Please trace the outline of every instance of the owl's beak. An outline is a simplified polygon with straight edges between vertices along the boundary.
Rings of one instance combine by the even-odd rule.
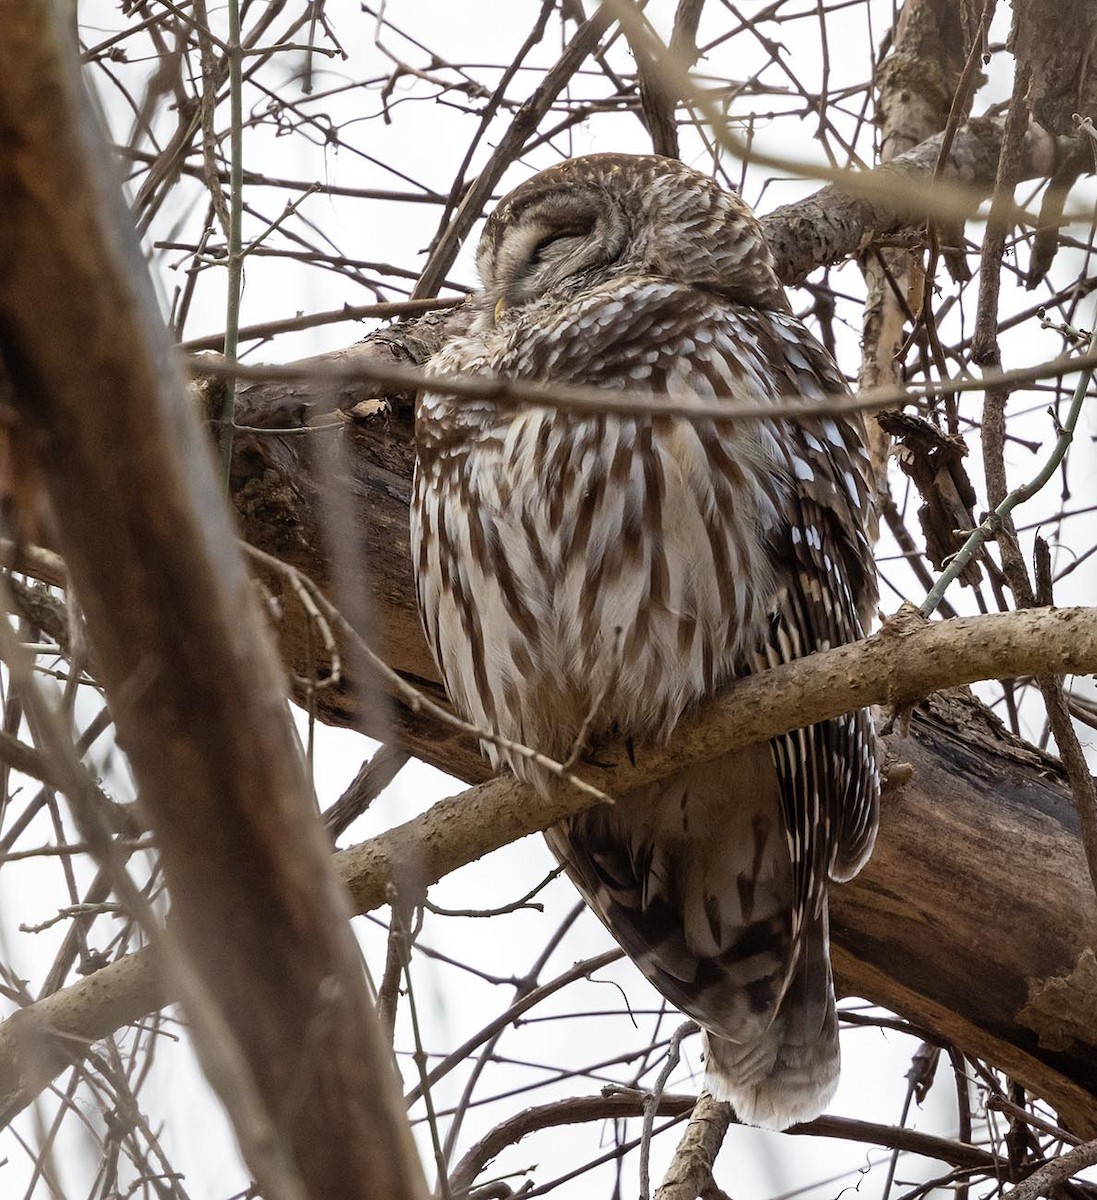
[[[504,295],[497,301],[494,308],[493,313],[495,323],[498,324],[506,307],[506,299]]]

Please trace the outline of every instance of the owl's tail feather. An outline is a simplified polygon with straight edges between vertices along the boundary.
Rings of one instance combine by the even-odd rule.
[[[736,1043],[706,1032],[706,1088],[714,1098],[729,1101],[741,1122],[778,1130],[819,1116],[831,1101],[838,1083],[840,1061],[837,1018],[829,954],[826,903],[818,919],[803,930],[797,966],[771,1025],[760,1039],[747,1043]]]

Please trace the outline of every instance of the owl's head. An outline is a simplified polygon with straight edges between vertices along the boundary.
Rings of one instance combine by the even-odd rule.
[[[488,219],[476,256],[484,291],[484,321],[552,294],[577,294],[607,280],[629,275],[656,276],[713,289],[734,301],[762,309],[788,311],[788,303],[762,230],[749,207],[735,194],[725,191],[709,178],[678,161],[654,155],[597,154],[565,161],[529,179],[503,199]]]

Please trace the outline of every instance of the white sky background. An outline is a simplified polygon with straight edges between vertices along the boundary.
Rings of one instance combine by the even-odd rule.
[[[279,137],[266,124],[247,133],[245,167],[274,176],[358,188],[448,191],[475,122],[451,104],[429,103],[430,83],[405,77],[393,89],[390,125],[377,113],[377,90],[340,89],[344,81],[388,75],[393,65],[374,44],[379,26],[348,0],[329,0],[326,10],[349,60],[314,58],[317,97],[304,109],[338,126],[347,145],[326,144],[322,126]],[[594,982],[572,986],[529,1014],[538,1021],[505,1033],[497,1053],[509,1060],[486,1068],[476,1095],[531,1088],[468,1113],[456,1155],[505,1116],[558,1097],[596,1094],[603,1081],[628,1078],[630,1067],[607,1068],[592,1078],[552,1079],[552,1067],[577,1069],[667,1037],[681,1019],[673,1011],[659,1019],[660,1000],[627,962],[599,972]],[[224,1120],[184,1045],[163,1043],[141,1099],[190,1197],[228,1198],[248,1184]],[[837,1196],[845,1186],[881,1196],[886,1167],[861,1180],[865,1165],[886,1160],[884,1151],[733,1128],[717,1166],[717,1182],[737,1200],[794,1195]],[[417,270],[436,228],[440,207],[311,195],[286,228],[317,227],[345,257]],[[559,879],[537,898],[546,907],[482,921],[428,916],[420,943],[502,979],[524,974],[577,899],[571,884]],[[491,4],[478,0],[404,0],[387,6],[389,18],[451,62],[508,63],[540,8],[530,0]],[[510,1004],[514,990],[417,954],[413,981],[428,1051],[445,1053]],[[247,260],[242,325],[374,301],[372,292],[342,274],[277,256]],[[856,1028],[843,1035],[844,1078],[831,1112],[897,1124],[906,1090],[904,1075],[917,1042],[898,1034]],[[0,950],[29,980],[39,981],[65,928],[31,936],[12,933],[19,923],[47,920],[59,906],[54,865],[6,864],[0,883],[7,943]],[[540,839],[531,837],[455,874],[431,890],[431,901],[441,906],[488,908],[514,901],[554,866]],[[890,0],[839,9],[828,17],[830,92],[865,79],[874,50],[893,17]],[[540,1134],[506,1152],[480,1180],[533,1167],[538,1186],[613,1145],[612,1130],[595,1126]],[[650,145],[634,114],[623,113],[578,126],[507,173],[499,193],[563,155],[609,150],[646,151]],[[341,841],[345,845],[392,826],[461,787],[422,765],[412,764]],[[322,808],[334,800],[374,746],[355,734],[322,728],[316,731],[316,785]],[[90,1194],[99,1150],[74,1121],[64,1123],[53,1160],[71,1198]],[[349,345],[369,328],[342,323],[285,336],[247,356],[252,361],[287,360]],[[150,242],[193,241],[207,204],[198,180],[184,180],[152,228]],[[799,160],[824,162],[811,119],[757,124],[756,145]],[[542,982],[613,944],[597,921],[584,910],[542,973]],[[217,267],[202,273],[184,339],[224,329],[225,272]],[[0,1195],[48,1196],[47,1184],[32,1182],[26,1156],[8,1133],[0,1135]],[[911,1125],[955,1136],[955,1097],[947,1062],[923,1111],[912,1110]],[[787,53],[809,91],[819,89],[819,31],[805,21],[788,26]],[[1061,351],[1061,338],[1030,323],[1005,345],[1006,368],[1050,358]],[[763,212],[815,190],[818,183],[796,177],[762,186],[764,174],[747,173],[743,195]],[[106,0],[81,5],[85,44],[92,45],[127,24]],[[761,46],[752,62],[740,37],[732,65],[715,49],[699,70],[744,79],[769,61]],[[508,94],[523,99],[561,50],[558,35],[533,52]],[[615,1167],[610,1163],[555,1191],[561,1199],[613,1195]],[[154,248],[155,277],[169,312],[187,253]],[[96,76],[116,139],[130,140],[133,121],[120,96]],[[379,38],[396,56],[418,69],[434,70],[426,53],[389,28]],[[700,1066],[696,1041],[687,1042],[669,1091],[692,1091]],[[1093,597],[1094,571],[1085,568],[1066,579],[1056,596],[1062,604]],[[278,217],[291,192],[250,188],[248,197],[267,223]],[[1008,64],[998,58],[975,111],[1009,96]],[[385,933],[361,918],[357,924],[370,967],[380,975]],[[838,326],[840,363],[850,376],[857,371],[859,328]],[[435,1090],[434,1105],[442,1111],[458,1099],[469,1072],[459,1068]],[[712,0],[702,26],[701,43],[735,24],[726,8]],[[300,54],[284,56],[278,93],[299,99]],[[655,1139],[651,1177],[659,1181],[682,1127]],[[896,1179],[915,1180],[945,1173],[941,1165],[903,1158]],[[103,761],[105,779],[120,798],[130,798],[129,784],[116,756]],[[472,257],[478,226],[450,275],[455,282],[474,285]],[[1033,474],[1038,460],[1017,446],[1011,452],[1012,483]],[[859,269],[848,263],[831,275],[840,291],[863,292]],[[1072,458],[1072,482],[1092,490],[1092,451]],[[472,159],[472,174],[490,153],[509,116],[503,115]],[[686,132],[683,158],[708,166],[700,140]],[[622,1195],[636,1194],[636,1153],[623,1165]],[[1034,301],[1004,280],[1005,303],[1022,309]],[[400,299],[412,282],[390,278],[378,298]],[[664,34],[673,4],[653,2],[648,8]],[[605,79],[587,73],[576,86],[604,95]],[[623,1017],[583,1013],[621,1012],[623,995],[636,1013],[637,1030]],[[38,1143],[33,1113],[17,1123],[18,1134]],[[404,1003],[397,1041],[403,1051],[412,1046]],[[133,62],[116,67],[131,82],[150,65]],[[1045,438],[1047,416],[1035,413],[1033,438]],[[262,222],[251,216],[245,226],[245,241],[261,232]],[[837,104],[829,115],[844,130],[853,126]],[[949,599],[967,611],[970,595],[955,588]],[[871,159],[871,130],[863,129],[859,151]],[[620,47],[612,57],[621,72],[632,68]],[[899,600],[884,588],[883,607],[892,611]],[[901,571],[885,564],[886,577],[909,582]],[[968,463],[981,494],[976,451]],[[1095,421],[1088,415],[1082,437],[1088,443]],[[171,129],[176,114],[166,113],[161,134]],[[957,314],[970,331],[974,311]],[[475,78],[493,80],[498,74],[481,68]],[[54,837],[43,821],[38,843]],[[800,108],[801,98],[790,94],[787,110]],[[764,6],[745,2],[745,16]],[[53,1104],[40,1108],[48,1125]],[[225,14],[211,6],[215,26]]]

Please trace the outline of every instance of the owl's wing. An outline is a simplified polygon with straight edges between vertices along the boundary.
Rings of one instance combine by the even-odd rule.
[[[424,425],[417,490],[422,543],[435,557],[420,564],[423,619],[436,642],[460,643],[443,667],[455,704],[477,718],[486,713],[483,640],[438,636],[437,597],[444,581],[460,602],[449,607],[478,628],[490,601],[504,631],[505,589],[486,569],[473,589],[437,547],[444,518],[457,545],[472,513],[503,521],[511,508],[501,503],[490,513],[438,473],[460,461],[464,440],[480,448],[483,475],[519,447],[530,447],[530,470],[503,472],[508,495],[527,477],[536,485],[508,530],[564,617],[589,607],[591,622],[542,622],[559,640],[549,668],[560,669],[559,645],[579,636],[581,669],[567,678],[570,687],[608,652],[603,630],[627,623],[641,669],[613,669],[620,705],[604,724],[654,739],[668,732],[680,713],[738,671],[755,670],[857,637],[875,596],[867,534],[867,471],[857,422],[837,419],[677,423],[665,417],[583,418],[532,405],[516,410],[503,431],[498,417],[464,401]],[[827,722],[693,766],[607,806],[592,808],[548,832],[549,841],[597,913],[653,983],[709,1030],[709,1080],[743,1117],[780,1127],[824,1108],[838,1076],[837,1026],[827,953],[825,879],[853,873],[871,846],[876,807],[871,727],[863,715]],[[715,290],[628,278],[514,318],[492,332],[494,372],[506,377],[728,398],[763,404],[845,390],[827,354],[794,318],[730,303]],[[571,745],[586,705],[552,703],[533,743]],[[519,711],[500,684],[494,719]],[[458,365],[466,371],[480,367],[470,343]],[[645,705],[631,706],[630,677]],[[453,449],[430,441],[439,427]]]
[[[755,670],[858,639],[876,602],[876,589],[869,535],[871,524],[870,472],[859,415],[784,421],[779,443],[787,459],[793,488],[785,503],[787,520],[771,533],[772,560],[777,566],[769,639],[751,662]],[[879,784],[871,716],[863,709],[773,739],[771,746],[779,778],[798,896],[811,912],[818,912],[827,878],[847,879],[855,875],[871,853],[877,826]],[[791,397],[808,399],[849,390],[829,356],[797,320],[771,314],[759,343],[774,375]]]

